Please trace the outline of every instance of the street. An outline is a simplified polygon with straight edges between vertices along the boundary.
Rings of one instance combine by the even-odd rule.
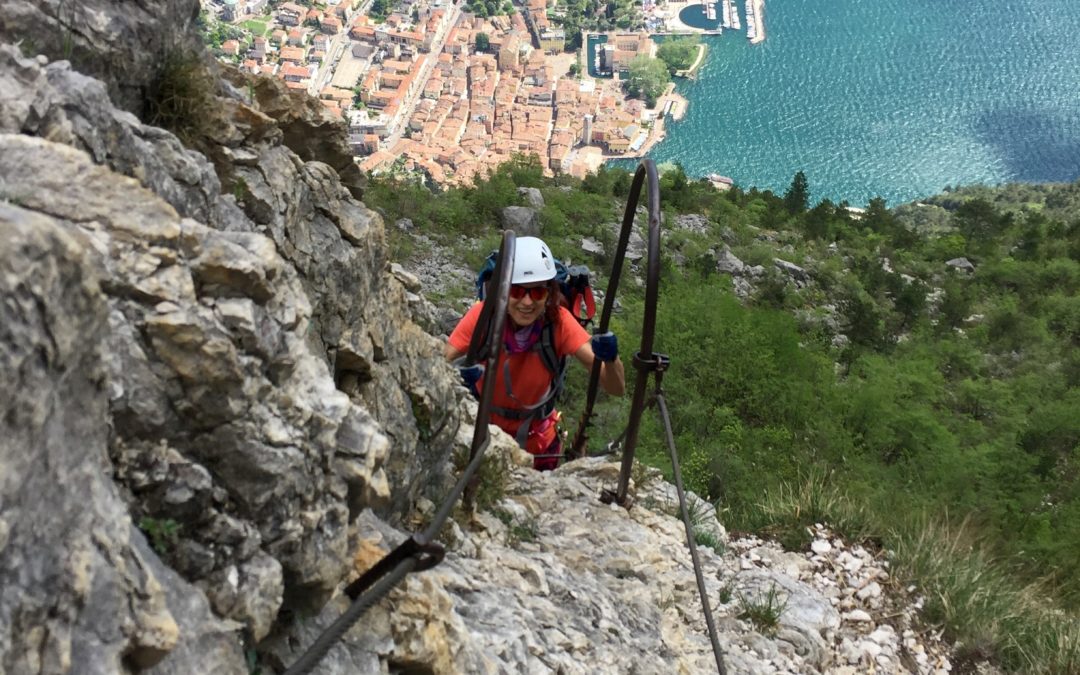
[[[401,138],[414,109],[435,66],[453,26],[455,26],[460,17],[461,11],[457,5],[449,5],[449,18],[442,23],[437,34],[431,50],[415,83],[412,93],[407,95],[395,119],[391,121],[390,134],[382,141],[382,147],[387,149],[392,148],[397,141]]]

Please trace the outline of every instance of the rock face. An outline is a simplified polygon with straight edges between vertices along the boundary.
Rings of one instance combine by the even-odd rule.
[[[97,462],[46,461],[64,489],[47,505],[32,501],[50,493],[32,479],[38,463],[6,462],[39,447],[39,436],[8,436],[3,447],[5,485],[0,516],[15,572],[37,548],[55,550],[55,560],[42,559],[41,578],[77,572],[67,595],[61,587],[41,588],[19,574],[4,585],[0,614],[27,628],[54,616],[46,634],[15,630],[20,642],[0,648],[0,661],[18,672],[53,672],[44,655],[60,664],[89,648],[106,673],[160,663],[171,672],[209,672],[192,664],[241,662],[191,642],[224,634],[235,652],[239,630],[254,641],[267,635],[282,609],[319,608],[347,572],[350,516],[368,507],[396,521],[424,491],[441,491],[460,418],[455,380],[441,358],[438,343],[412,322],[407,289],[389,273],[380,218],[351,197],[329,165],[303,161],[286,146],[274,119],[235,99],[222,99],[211,138],[216,164],[111,104],[106,86],[60,62],[24,58],[7,45],[0,46],[0,200],[8,201],[0,232],[15,241],[14,224],[39,221],[62,235],[97,284],[83,295],[50,291],[68,303],[87,299],[72,333],[86,338],[86,351],[70,357],[95,363],[86,369],[99,396],[71,407],[72,425],[37,421]],[[85,618],[109,611],[109,603],[130,606],[107,638],[93,637]],[[159,581],[148,570],[132,520],[153,538],[154,549],[180,576],[160,565]],[[80,539],[63,539],[72,516],[109,526],[78,528],[110,551],[105,556]],[[40,394],[29,386],[4,397],[15,409],[30,405]],[[15,383],[26,355],[4,364],[4,379]],[[3,264],[16,266],[22,253],[4,243]],[[221,176],[241,187],[223,195]],[[63,247],[39,244],[46,259]],[[43,319],[32,326],[50,340]],[[52,295],[39,301],[53,312]],[[35,525],[28,512],[47,520]]]
[[[0,260],[0,411],[0,566],[0,670],[11,673],[118,673],[130,666],[146,669],[160,663],[171,653],[195,652],[213,661],[221,672],[243,672],[239,647],[232,635],[235,628],[211,616],[201,595],[173,574],[163,572],[136,529],[111,478],[107,452],[108,380],[102,357],[108,331],[106,303],[83,242],[55,220],[12,205],[0,204],[0,241],[5,254]],[[0,156],[12,157],[12,147],[5,144]],[[185,672],[169,668],[166,661],[158,672]]]
[[[367,182],[355,162],[341,121],[328,111],[323,104],[310,96],[287,89],[282,81],[276,78],[258,77],[227,68],[223,73],[238,90],[247,93],[261,112],[274,120],[282,135],[282,143],[305,161],[318,161],[332,167],[338,175],[340,181],[358,200]]]

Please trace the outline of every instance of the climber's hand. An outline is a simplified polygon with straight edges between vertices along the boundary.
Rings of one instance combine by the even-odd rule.
[[[484,373],[484,366],[480,364],[459,368],[459,372],[465,385],[474,395],[479,395],[476,387],[477,383]]]
[[[618,357],[618,348],[617,339],[614,333],[609,331],[604,333],[594,335],[591,339],[591,345],[595,358],[603,362],[612,362]]]

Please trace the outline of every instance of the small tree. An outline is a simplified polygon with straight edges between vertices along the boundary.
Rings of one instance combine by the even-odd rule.
[[[368,11],[369,16],[377,22],[382,22],[386,20],[391,10],[388,4],[387,0],[373,0],[373,1]]]
[[[657,50],[657,57],[666,63],[671,74],[679,70],[687,70],[693,63],[698,51],[698,38],[694,37],[670,39],[661,43]]]
[[[485,33],[481,32],[476,34],[475,45],[476,52],[487,52],[490,47],[490,37]]]
[[[803,171],[798,171],[795,175],[791,184],[784,197],[784,204],[789,213],[796,215],[803,213],[809,208],[809,190],[808,181]]]
[[[631,96],[643,97],[649,107],[653,107],[669,81],[669,76],[664,62],[641,54],[630,61],[629,72],[626,87]]]

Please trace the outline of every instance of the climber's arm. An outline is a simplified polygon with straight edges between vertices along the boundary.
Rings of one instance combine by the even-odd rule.
[[[616,355],[613,360],[601,363],[599,382],[604,391],[611,395],[620,396],[625,393],[625,376],[623,363]],[[591,342],[587,342],[574,353],[576,359],[591,371],[595,358]]]

